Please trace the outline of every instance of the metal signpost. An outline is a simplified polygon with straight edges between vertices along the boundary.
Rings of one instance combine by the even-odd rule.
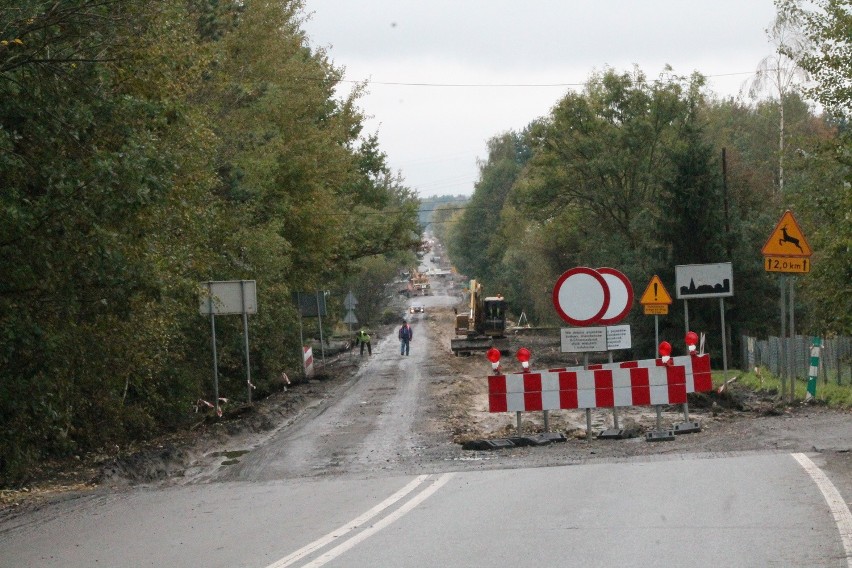
[[[685,333],[690,331],[689,323],[688,300],[695,298],[711,298],[718,297],[720,302],[721,333],[722,345],[724,380],[727,380],[727,344],[725,324],[724,298],[734,296],[732,264],[728,263],[680,265],[675,266],[676,284],[676,298],[684,300],[685,318]]]
[[[689,321],[688,300],[694,298],[719,298],[723,367],[723,381],[727,381],[727,347],[724,298],[733,296],[734,286],[732,265],[729,261],[725,263],[681,265],[675,266],[676,298],[684,300],[685,322],[685,334],[690,332]],[[688,418],[688,404],[684,403],[685,424],[681,427],[689,431],[694,431],[698,423],[691,423]],[[681,425],[676,425],[676,431]]]
[[[786,312],[789,311],[790,324],[789,329],[789,337],[795,337],[795,324],[794,295],[795,277],[789,280],[789,308],[786,299],[788,274],[800,274],[809,273],[811,266],[810,257],[813,252],[791,210],[787,210],[781,217],[775,228],[761,250],[764,257],[764,267],[766,271],[779,273],[781,324],[781,369],[782,399],[786,398],[787,383],[789,382],[789,401],[793,400],[795,392],[793,375],[788,375],[787,357],[790,355],[785,347],[786,337]]]
[[[248,402],[251,403],[251,391],[254,387],[251,382],[248,331],[248,314],[257,314],[256,284],[255,280],[239,280],[235,281],[209,281],[200,283],[199,306],[199,314],[204,315],[209,315],[211,320],[215,409],[218,417],[222,414],[219,406],[217,353],[216,348],[215,315],[241,314],[243,318],[244,344],[246,365],[246,375],[248,394]]]
[[[318,323],[320,338],[321,354],[322,356],[323,366],[325,366],[325,362],[324,341],[322,325],[322,316],[325,311],[325,293],[323,292],[317,291],[315,296],[317,311]],[[322,296],[323,310],[320,309],[320,296]]]
[[[300,292],[293,293],[293,299],[297,306],[299,315],[300,339],[303,347],[304,343],[302,328],[302,317],[317,317],[319,321],[319,325],[321,352],[323,364],[325,364],[324,342],[321,317],[327,315],[326,309],[325,294],[324,292],[317,291],[312,294]]]
[[[629,312],[633,303],[633,288],[628,278],[618,270],[604,267],[596,269],[577,267],[562,274],[553,289],[552,298],[554,306],[562,319],[579,328],[563,328],[560,335],[562,352],[584,354],[584,368],[588,368],[588,353],[607,351],[609,361],[612,362],[612,351],[616,349],[629,349],[632,345],[629,326],[617,326],[609,325],[621,321]],[[603,432],[602,437],[621,437],[617,407],[613,406],[614,429]],[[587,438],[591,439],[591,409],[586,408]]]
[[[655,347],[660,344],[659,335],[659,315],[668,315],[669,311],[669,307],[672,303],[671,297],[658,276],[654,275],[640,299],[640,303],[643,307],[645,315],[654,315],[655,319]]]
[[[347,313],[343,321],[349,325],[349,337],[352,338],[352,324],[357,324],[358,322],[357,318],[354,313],[354,310],[358,303],[351,290],[350,289],[344,301],[344,307],[347,309]],[[350,349],[350,359],[352,356],[352,351],[355,349]]]

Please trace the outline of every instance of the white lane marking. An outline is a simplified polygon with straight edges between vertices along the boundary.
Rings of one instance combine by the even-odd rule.
[[[433,483],[400,507],[368,528],[355,535],[311,562],[305,564],[303,568],[318,568],[349,550],[358,544],[394,522],[412,510],[448,482],[454,473],[446,473],[436,479]]]
[[[415,489],[427,479],[430,475],[420,475],[398,491],[360,516],[285,557],[271,564],[266,568],[284,568],[290,565],[311,553],[357,528],[381,512],[401,499]]]
[[[839,492],[822,470],[817,466],[803,453],[790,454],[811,477],[822,493],[834,518],[844,546],[848,566],[852,568],[852,514]]]

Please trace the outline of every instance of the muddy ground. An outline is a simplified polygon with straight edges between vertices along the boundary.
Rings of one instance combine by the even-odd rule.
[[[453,311],[448,307],[430,309],[419,318],[429,328],[429,349],[436,371],[429,377],[431,400],[420,431],[430,440],[429,449],[417,460],[418,468],[448,469],[470,461],[499,467],[541,466],[599,460],[621,460],[644,456],[688,454],[707,456],[751,451],[816,452],[824,458],[823,466],[844,495],[852,496],[852,413],[813,405],[786,405],[779,402],[775,393],[755,393],[734,383],[726,393],[690,395],[690,418],[701,423],[701,433],[680,435],[672,442],[647,442],[643,433],[655,427],[656,415],[651,408],[633,408],[620,411],[621,426],[636,433],[634,438],[615,440],[586,439],[586,414],[582,411],[550,412],[550,431],[564,433],[568,441],[550,446],[515,448],[494,452],[462,450],[462,445],[473,440],[516,436],[515,413],[489,414],[485,379],[491,366],[482,354],[455,358],[448,349],[453,332]],[[221,464],[233,449],[255,445],[299,420],[306,409],[333,398],[336,389],[357,371],[362,359],[344,353],[329,356],[320,378],[292,385],[249,408],[231,408],[222,420],[200,420],[194,429],[127,448],[116,448],[64,461],[41,464],[24,487],[0,492],[0,515],[16,514],[48,501],[68,498],[82,492],[140,484],[190,482],[214,462]],[[558,335],[517,335],[512,342],[532,349],[534,369],[574,364],[558,351]],[[523,434],[543,432],[542,413],[525,413],[522,424]],[[594,411],[592,428],[595,433],[612,426],[612,411]],[[682,407],[664,408],[662,420],[664,427],[683,420]],[[509,358],[504,363],[509,371],[515,362]],[[394,333],[390,327],[378,333]]]

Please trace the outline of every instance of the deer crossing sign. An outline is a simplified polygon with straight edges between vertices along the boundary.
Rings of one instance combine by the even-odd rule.
[[[764,256],[806,258],[811,256],[812,251],[803,233],[791,211],[787,210],[782,216],[775,229],[761,251]]]

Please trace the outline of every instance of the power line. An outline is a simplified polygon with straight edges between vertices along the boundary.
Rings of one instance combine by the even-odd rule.
[[[468,88],[546,88],[583,87],[587,85],[587,82],[550,83],[448,83],[426,82],[379,81],[366,80],[367,84],[373,85],[396,86],[431,87]],[[754,75],[754,71],[736,72],[705,75],[703,76],[709,79],[713,78],[746,75]],[[342,79],[338,82],[349,83],[364,83],[364,81]]]
[[[567,87],[584,86],[586,83],[557,83],[531,84],[493,83],[440,83],[418,82],[368,81],[366,82],[371,85],[400,86],[435,87],[459,87],[464,88],[479,87],[492,88],[490,87],[503,88],[523,88],[530,87],[534,88],[541,87]],[[339,82],[356,83],[360,83],[360,81],[350,80],[342,80]]]

